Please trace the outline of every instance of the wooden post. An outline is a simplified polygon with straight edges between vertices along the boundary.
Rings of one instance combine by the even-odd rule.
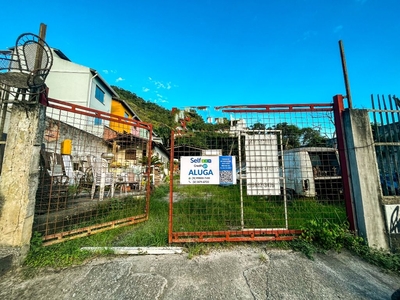
[[[352,107],[352,99],[350,89],[350,85],[348,75],[347,66],[345,57],[344,48],[342,41],[340,39],[339,44],[340,52],[342,64],[343,73],[346,91],[346,97],[348,101],[348,105],[351,110]]]

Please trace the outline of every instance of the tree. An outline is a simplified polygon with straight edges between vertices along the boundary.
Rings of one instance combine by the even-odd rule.
[[[302,133],[302,141],[301,141],[303,146],[313,147],[322,146],[326,146],[327,138],[322,136],[321,137],[320,131],[307,127],[305,128],[301,129]]]
[[[300,140],[302,133],[301,129],[300,129],[295,125],[291,125],[285,122],[281,123],[279,123],[273,126],[268,128],[270,130],[281,130],[282,134],[282,142],[284,149],[290,149],[300,147],[301,143],[300,144]],[[277,142],[280,143],[280,141]]]
[[[258,122],[256,123],[255,123],[252,125],[250,127],[251,130],[264,130],[266,129],[266,125]]]
[[[166,126],[161,126],[156,129],[155,128],[155,133],[161,138],[162,142],[163,145],[168,148],[170,146],[171,128],[170,128]]]
[[[151,165],[157,165],[155,166],[161,165],[163,164],[159,157],[154,155],[151,158],[150,166]],[[143,156],[139,161],[143,166],[147,166],[148,164],[148,158],[147,156]]]

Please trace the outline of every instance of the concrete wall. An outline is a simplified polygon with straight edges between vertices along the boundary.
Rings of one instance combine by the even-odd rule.
[[[379,176],[375,150],[369,116],[367,110],[352,109],[344,112],[343,117],[350,177],[352,191],[357,225],[359,235],[366,239],[369,246],[378,248],[389,249],[387,234],[381,196]]]
[[[34,216],[34,209],[39,173],[39,158],[40,146],[43,135],[44,119],[44,111],[39,104],[24,107],[17,105],[13,105],[11,115],[6,147],[5,148],[3,167],[0,180],[0,248],[18,249],[20,261],[24,258],[29,248],[32,231],[32,227]]]
[[[46,125],[44,141],[46,150],[50,152],[61,153],[61,142],[67,139],[72,140],[72,150],[71,155],[73,159],[79,160],[80,157],[85,157],[88,155],[93,155],[100,157],[102,153],[108,152],[110,146],[107,145],[102,138],[68,124],[47,118],[46,121]]]

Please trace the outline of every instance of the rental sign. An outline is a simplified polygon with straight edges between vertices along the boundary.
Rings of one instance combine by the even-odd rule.
[[[223,184],[227,185],[236,183],[235,157],[231,156],[204,156],[198,157],[186,156],[182,156],[180,163],[180,184],[214,184],[216,185]]]

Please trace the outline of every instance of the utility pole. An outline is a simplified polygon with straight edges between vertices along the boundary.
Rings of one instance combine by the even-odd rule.
[[[341,57],[342,65],[344,79],[346,90],[346,97],[348,101],[348,104],[349,108],[352,108],[352,100],[351,96],[350,87],[348,76],[347,68],[344,50],[343,43],[340,39],[339,42],[340,53]]]
[[[41,68],[43,53],[43,45],[42,41],[39,41],[40,47],[37,47],[37,50],[35,60],[35,69],[39,69]],[[43,41],[45,40],[47,27],[45,24],[41,23],[40,25],[39,32],[39,36]]]

